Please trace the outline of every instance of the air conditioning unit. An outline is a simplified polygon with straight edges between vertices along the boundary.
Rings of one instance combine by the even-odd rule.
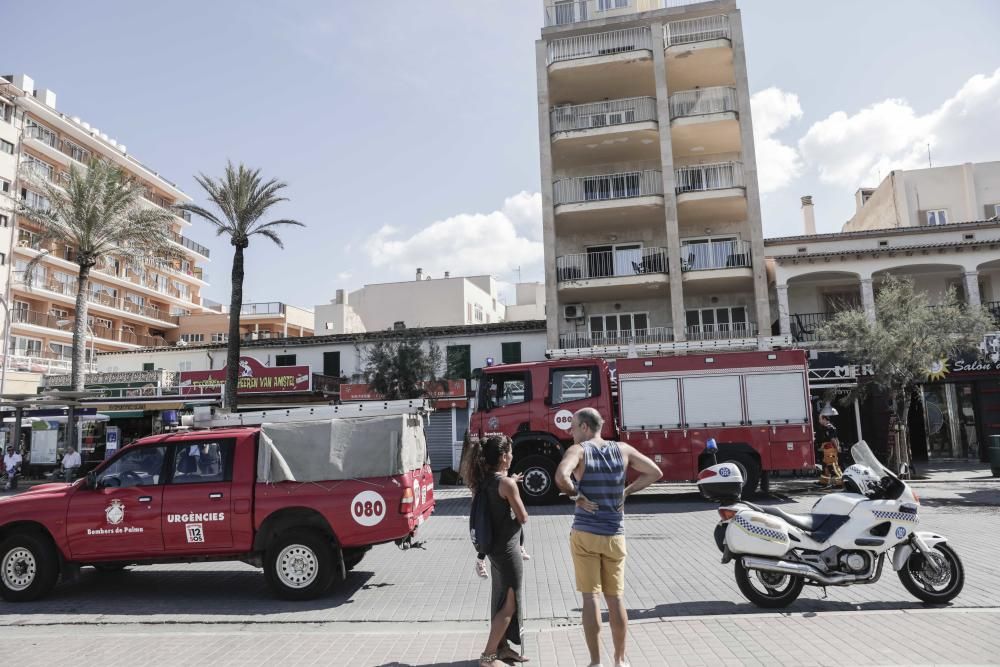
[[[576,320],[584,318],[584,308],[582,304],[566,304],[564,307],[564,318],[568,320]]]

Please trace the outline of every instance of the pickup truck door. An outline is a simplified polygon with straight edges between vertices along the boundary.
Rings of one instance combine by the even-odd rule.
[[[163,445],[148,445],[126,449],[97,475],[95,488],[77,487],[68,503],[67,534],[70,553],[74,560],[85,560],[92,557],[103,559],[119,555],[133,558],[154,557],[162,555],[161,517],[164,475],[167,447]]]
[[[198,439],[187,439],[173,443],[168,478],[163,493],[162,531],[165,551],[195,551],[216,552],[229,550],[233,547],[232,524],[232,474],[235,439],[202,438]]]

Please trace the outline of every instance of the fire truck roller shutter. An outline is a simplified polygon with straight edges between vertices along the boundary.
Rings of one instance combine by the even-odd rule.
[[[620,380],[619,386],[623,430],[664,429],[680,427],[679,380],[672,378],[630,378]]]
[[[713,376],[689,377],[683,378],[684,406],[684,420],[687,427],[694,428],[702,426],[717,425],[738,426],[743,420],[743,414],[739,375],[715,375]]]
[[[754,424],[771,423],[807,423],[809,418],[809,408],[804,377],[801,372],[750,374],[746,376],[746,393],[749,421]]]

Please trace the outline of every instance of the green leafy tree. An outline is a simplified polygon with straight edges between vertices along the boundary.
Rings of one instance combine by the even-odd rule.
[[[240,316],[243,303],[244,253],[252,236],[263,236],[281,248],[285,247],[277,231],[284,226],[305,226],[300,222],[289,219],[262,221],[274,206],[288,199],[278,194],[288,185],[275,179],[264,181],[259,169],[250,169],[242,164],[235,166],[228,161],[223,177],[217,180],[203,174],[194,177],[219,212],[215,213],[199,205],[185,204],[179,207],[206,220],[214,226],[218,236],[227,236],[234,247],[234,255],[231,274],[231,294],[225,389],[225,404],[231,411],[237,408],[238,365],[240,350]]]
[[[425,341],[417,335],[406,333],[397,338],[378,341],[368,346],[364,353],[365,366],[364,371],[368,381],[374,391],[382,395],[387,400],[413,399],[427,396],[439,385],[446,384],[439,380],[438,375],[442,366],[442,355],[439,347],[432,341]]]
[[[869,383],[859,384],[858,393],[863,394],[875,386],[883,391],[892,402],[897,420],[901,430],[895,446],[889,453],[889,465],[897,470],[910,465],[910,455],[908,421],[912,395],[918,385],[927,381],[932,368],[944,359],[975,351],[986,333],[996,327],[987,309],[962,303],[954,289],[950,290],[941,305],[930,305],[926,293],[915,290],[911,279],[890,277],[880,284],[875,300],[876,319],[872,323],[862,309],[850,309],[839,313],[818,330],[820,338],[843,351],[850,363],[869,366],[873,372]]]
[[[19,201],[17,212],[40,229],[37,247],[41,252],[28,262],[23,279],[29,287],[44,276],[37,269],[53,247],[64,245],[73,249],[72,260],[77,266],[75,317],[73,324],[71,382],[74,392],[84,389],[84,371],[91,270],[103,259],[113,259],[139,273],[148,265],[161,264],[180,255],[171,245],[173,214],[151,203],[143,203],[144,186],[110,162],[94,159],[86,169],[72,166],[65,180],[53,182],[32,171],[25,175],[33,189],[43,192],[44,199],[33,198]]]

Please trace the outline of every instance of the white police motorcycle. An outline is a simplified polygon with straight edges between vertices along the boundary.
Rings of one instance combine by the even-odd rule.
[[[960,558],[939,533],[917,531],[919,499],[912,489],[877,460],[864,440],[850,449],[855,463],[844,472],[844,492],[828,494],[815,503],[810,514],[791,514],[772,506],[759,506],[739,499],[744,481],[739,467],[731,462],[714,465],[702,471],[697,484],[703,496],[723,504],[714,538],[723,555],[722,563],[735,562],[735,579],[742,593],[758,607],[783,608],[796,600],[805,585],[828,587],[875,583],[880,577],[887,555],[903,586],[913,595],[926,603],[945,604],[957,596],[964,586],[964,570]],[[714,441],[707,443],[710,452]]]

